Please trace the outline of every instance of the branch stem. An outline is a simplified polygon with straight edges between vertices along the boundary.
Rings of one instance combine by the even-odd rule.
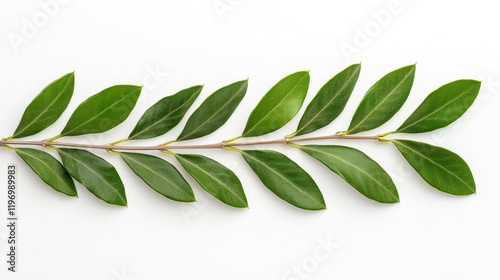
[[[187,149],[221,149],[229,147],[233,147],[259,145],[280,144],[289,144],[292,140],[287,138],[280,139],[255,141],[235,142],[231,142],[223,141],[219,143],[191,145],[158,145],[146,146],[124,145],[115,144],[119,141],[108,144],[97,145],[93,144],[88,144],[53,141],[47,140],[37,141],[15,140],[8,140],[4,139],[0,140],[0,147],[17,146],[38,146],[47,147],[47,146],[92,149],[112,150],[133,151],[155,150],[159,151]],[[322,140],[346,139],[357,140],[380,140],[379,136],[342,135],[335,134],[333,135],[306,137],[294,138],[293,137],[293,142],[298,142]]]

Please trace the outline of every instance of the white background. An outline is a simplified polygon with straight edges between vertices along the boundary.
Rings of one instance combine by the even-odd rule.
[[[196,84],[205,84],[204,90],[188,115],[214,90],[238,80],[250,78],[247,95],[226,125],[211,135],[191,143],[210,143],[240,135],[250,112],[267,90],[282,77],[299,70],[310,70],[311,82],[306,104],[329,78],[352,63],[363,62],[360,79],[344,112],[335,122],[314,134],[322,135],[346,129],[357,105],[368,88],[383,75],[394,69],[417,62],[416,78],[408,101],[392,120],[368,135],[395,129],[431,91],[460,77],[483,80],[480,95],[471,109],[453,125],[432,133],[405,136],[445,147],[461,155],[471,167],[477,184],[477,194],[465,197],[446,195],[427,185],[409,166],[390,143],[342,142],[363,150],[387,170],[398,187],[401,203],[386,206],[368,200],[319,163],[288,147],[270,147],[287,154],[311,174],[323,192],[328,209],[320,212],[309,212],[297,209],[280,200],[264,187],[238,154],[222,151],[197,151],[219,161],[234,170],[243,183],[250,204],[250,209],[234,209],[223,205],[207,194],[183,171],[197,194],[199,203],[180,204],[159,196],[136,177],[118,157],[98,152],[116,166],[126,186],[129,207],[120,208],[104,204],[78,184],[79,199],[69,198],[51,190],[12,152],[0,149],[0,217],[6,216],[6,172],[8,163],[18,166],[19,206],[19,229],[18,274],[9,273],[5,262],[7,229],[2,218],[0,230],[0,279],[104,279],[108,280],[183,279],[424,279],[435,280],[500,279],[500,190],[498,174],[498,142],[494,131],[498,130],[500,75],[499,16],[495,1],[412,1],[408,0],[346,1],[248,1],[244,0],[166,1],[21,1],[5,0],[0,3],[0,80],[2,101],[0,105],[0,137],[9,136],[15,129],[24,109],[45,85],[66,73],[76,71],[75,95],[66,112],[52,127],[29,139],[42,139],[58,134],[77,105],[91,95],[111,85],[123,83],[145,85],[142,98],[129,118],[120,126],[104,134],[63,139],[79,142],[106,143],[126,137],[144,111],[161,98]],[[298,122],[298,117],[281,130],[260,138],[275,139],[293,132]],[[145,142],[153,144],[175,139],[185,123],[185,119],[167,135]]]

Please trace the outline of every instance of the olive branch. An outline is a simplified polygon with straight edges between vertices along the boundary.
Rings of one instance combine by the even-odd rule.
[[[279,139],[254,141],[250,138],[271,133],[282,127],[294,118],[301,108],[309,88],[310,76],[308,71],[300,71],[284,77],[266,93],[251,113],[241,135],[213,144],[186,145],[181,142],[209,135],[225,124],[247,93],[248,80],[242,80],[223,87],[211,94],[189,117],[183,130],[176,139],[152,146],[128,145],[124,142],[160,137],[179,124],[200,94],[203,86],[197,85],[163,98],[146,110],[128,137],[111,143],[98,145],[60,141],[59,138],[109,131],[127,119],[139,97],[142,87],[133,85],[114,85],[92,96],[78,106],[59,135],[39,141],[18,140],[39,133],[54,123],[66,109],[73,95],[75,76],[70,73],[56,80],[43,89],[27,107],[15,132],[0,141],[0,146],[16,152],[33,171],[48,185],[58,192],[71,196],[78,196],[73,178],[79,182],[98,198],[108,203],[123,206],[127,205],[125,188],[116,169],[106,160],[89,151],[95,149],[107,150],[110,154],[120,156],[136,175],[155,191],[169,199],[181,202],[192,202],[196,200],[192,188],[175,167],[163,158],[139,151],[155,151],[174,157],[187,172],[206,191],[224,203],[236,207],[249,207],[240,179],[229,169],[211,158],[202,155],[177,152],[190,149],[220,149],[239,153],[267,188],[280,198],[297,207],[310,210],[318,210],[327,208],[322,193],[312,177],[296,163],[280,152],[254,148],[270,144],[281,144],[296,148],[318,160],[366,197],[382,203],[394,203],[399,201],[398,191],[389,174],[376,162],[363,152],[349,146],[308,144],[312,141],[351,140],[368,140],[393,144],[408,162],[427,183],[438,190],[455,195],[466,195],[475,193],[476,188],[470,168],[460,156],[444,148],[412,140],[389,138],[392,134],[407,134],[429,132],[449,125],[465,113],[479,93],[480,81],[463,79],[448,83],[431,92],[407,119],[395,130],[370,136],[356,134],[374,129],[385,123],[397,113],[408,97],[414,81],[416,65],[409,65],[390,72],[377,81],[366,93],[357,108],[347,129],[330,135],[318,136],[304,136],[330,124],[341,114],[355,88],[360,72],[361,64],[353,64],[331,78],[317,93],[305,110],[295,132]],[[62,161],[40,148],[56,151]]]

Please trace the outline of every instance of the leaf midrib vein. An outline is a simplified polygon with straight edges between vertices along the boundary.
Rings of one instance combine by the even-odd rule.
[[[452,99],[448,102],[439,107],[435,110],[425,116],[414,122],[405,126],[404,128],[397,130],[401,131],[420,122],[429,117],[435,114],[452,103],[456,100],[469,92],[474,89],[475,86],[472,86],[472,87],[465,91],[461,94],[457,95],[456,97]]]
[[[61,178],[57,172],[53,172],[55,171],[44,161],[43,161],[38,158],[33,156],[28,153],[25,152],[20,149],[17,149],[18,152],[22,153],[27,156],[28,156],[33,159],[34,159],[39,162],[43,164],[48,169],[51,174],[55,174],[55,176],[59,181],[63,183],[63,185],[66,185],[66,182]]]
[[[323,151],[308,147],[305,148],[311,150],[312,150],[322,154],[325,154],[326,156],[330,156],[335,158],[353,167],[361,172],[374,181],[381,187],[389,194],[392,196],[394,197],[392,198],[398,199],[398,197],[393,194],[392,193],[389,189],[386,188],[384,184],[383,184],[378,180],[362,169],[355,165],[337,156],[323,152]]]
[[[467,183],[462,179],[452,172],[440,164],[436,162],[430,158],[421,153],[402,143],[401,141],[393,140],[411,151],[421,156],[425,159],[436,165],[457,179],[470,189],[474,191],[473,189],[469,187],[468,183]]]
[[[228,106],[228,104],[238,96],[244,87],[244,85],[241,85],[238,89],[235,94],[232,95],[230,99],[226,102],[213,114],[206,120],[195,129],[188,134],[177,140],[181,140],[188,139],[188,137],[194,134],[199,131],[201,127],[205,126],[205,124],[212,120],[218,113],[222,111],[222,109]]]
[[[144,129],[137,133],[132,137],[136,137],[139,136],[152,127],[153,127],[162,122],[166,119],[168,118],[175,113],[180,110],[188,104],[196,95],[196,94],[197,93],[193,94],[180,106],[179,106],[175,109],[169,113],[152,124],[144,128]],[[199,90],[196,91],[199,92]]]
[[[304,75],[294,86],[280,101],[277,105],[273,108],[252,127],[243,134],[246,135],[247,135],[252,131],[262,122],[273,112],[279,108],[281,104],[285,101],[290,94],[295,91],[295,90],[299,85],[306,76],[307,78],[307,75]]]
[[[302,128],[303,129],[298,130],[297,133],[302,131],[315,120],[319,117],[324,110],[333,103],[334,100],[336,100],[340,93],[345,90],[350,81],[356,76],[356,73],[353,73],[349,78],[343,85],[339,91],[335,95],[318,113],[314,115],[314,117],[309,120]]]
[[[121,155],[126,157],[130,160],[134,161],[137,164],[141,166],[149,171],[163,179],[171,185],[172,185],[177,189],[185,194],[187,194],[180,188],[170,180],[169,179],[169,178],[164,176],[160,173],[159,173],[143,164],[139,161],[135,160],[134,158],[122,153]]]
[[[111,108],[120,103],[131,95],[138,91],[138,89],[137,89],[132,92],[128,94],[125,95],[125,96],[109,106],[104,110],[99,113],[92,118],[91,118],[83,123],[82,123],[71,130],[62,134],[62,136],[68,135],[74,131],[97,119],[100,116],[111,109]]]
[[[35,118],[19,132],[15,134],[17,134],[18,135],[22,133],[28,129],[28,128],[34,124],[36,120],[37,120],[44,114],[48,111],[50,107],[56,103],[60,98],[63,92],[65,91],[69,84],[71,79],[67,81],[63,88],[57,96],[57,97],[52,100],[49,105],[44,108],[37,118]]]
[[[264,162],[261,161],[257,158],[244,151],[243,152],[241,152],[250,157],[259,163],[266,167],[275,174],[290,184],[297,190],[301,193],[310,198],[310,200],[314,202],[315,204],[319,204],[322,205],[322,204],[317,202],[315,198],[310,195],[306,192],[304,191],[295,184],[282,175],[278,172],[277,172],[271,167]]]
[[[115,189],[113,185],[112,185],[98,173],[83,162],[79,160],[79,159],[72,156],[68,153],[64,152],[62,149],[58,149],[58,150],[75,161],[79,163],[84,167],[93,173],[105,183],[105,185],[109,186],[112,191],[117,194],[120,199],[125,203],[125,201],[120,193]]]
[[[203,169],[199,167],[195,164],[186,159],[181,156],[182,157],[177,156],[177,158],[183,160],[184,162],[189,164],[199,170],[203,173],[207,175],[214,180],[219,184],[223,186],[233,194],[233,196],[237,198],[241,202],[246,205],[247,203],[239,197],[240,196],[236,193],[223,182],[221,181],[217,178],[213,176],[209,173],[207,172]],[[201,182],[200,185],[202,185]]]
[[[408,72],[405,76],[383,99],[378,105],[373,108],[374,109],[367,114],[356,126],[351,129],[349,129],[349,131],[353,131],[354,130],[365,122],[367,118],[368,118],[384,103],[390,96],[394,94],[394,92],[398,89],[400,85],[404,83],[410,75],[410,74],[414,72],[414,68],[412,68],[412,70]]]

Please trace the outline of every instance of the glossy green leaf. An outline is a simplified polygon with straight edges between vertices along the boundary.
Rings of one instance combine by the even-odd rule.
[[[240,150],[241,154],[266,187],[279,197],[291,204],[302,209],[313,210],[320,210],[326,208],[325,202],[321,192],[315,182],[308,173],[293,161],[284,155],[274,151],[252,150]]]
[[[194,86],[180,91],[174,95],[163,98],[147,110],[140,119],[135,127],[129,136],[128,140],[153,138],[164,134],[169,131],[179,123],[201,92],[203,86],[199,85],[200,86]]]
[[[153,189],[164,196],[175,201],[187,202],[191,202],[195,201],[195,196],[190,186],[174,166],[168,162],[160,158],[150,155],[134,153],[120,153],[120,155],[126,163],[134,172],[138,176]]]
[[[336,75],[324,85],[313,99],[306,109],[299,123],[297,130],[294,134],[294,136],[310,133],[319,129],[327,125],[340,115],[344,108],[354,88],[360,74],[361,64],[353,64]]]
[[[175,154],[177,159],[188,173],[199,183],[201,187],[221,201],[231,206],[242,208],[248,206],[246,197],[240,181],[236,175],[230,170],[216,161],[201,155],[187,154]]]
[[[336,146],[307,145],[303,146],[297,146],[302,150],[321,162],[331,170],[337,174],[362,194],[373,200],[384,203],[392,203],[399,202],[399,196],[396,187],[391,178],[383,168],[379,164],[362,152],[353,148],[342,146]]]
[[[124,121],[128,117],[135,105],[139,97],[142,87],[133,85],[117,85],[108,88],[92,96],[80,104],[73,113],[60,135],[63,136],[71,136],[92,133],[99,133],[107,131],[115,127]]]
[[[36,149],[26,148],[16,148],[15,151],[24,161],[44,182],[55,190],[69,196],[77,196],[77,191],[71,177],[61,163],[48,153]]]
[[[307,93],[310,79],[309,71],[302,71],[289,75],[281,80],[267,92],[265,96],[260,101],[251,113],[248,120],[242,136],[245,137],[260,136],[274,131],[280,128],[290,121],[297,113],[300,109]]]
[[[52,82],[41,91],[27,107],[17,128],[12,138],[19,138],[33,135],[45,129],[54,123],[61,115],[67,107],[73,94],[74,86],[74,73],[72,72]]]
[[[447,126],[464,114],[466,110],[470,107],[478,95],[481,83],[480,81],[472,80],[458,80],[444,85],[428,95],[426,99],[422,103],[402,125],[398,128],[396,132],[407,133],[418,133],[430,131]]]
[[[347,134],[353,134],[373,129],[379,127],[393,117],[402,106],[406,100],[412,88],[415,73],[416,65],[409,65],[393,71],[384,76],[369,89],[363,98],[355,112],[348,130]]]
[[[391,140],[396,147],[410,164],[420,175],[425,181],[435,188],[444,192],[456,195],[466,195],[475,193],[476,188],[473,176],[469,167],[465,161],[458,155],[446,149],[428,144],[414,141],[397,139],[399,140]]]
[[[218,90],[208,97],[190,117],[187,122],[177,141],[193,139],[207,135],[213,132],[222,126],[230,117],[245,95],[248,85],[248,80],[243,80],[224,87]]]
[[[98,198],[110,204],[122,206],[127,206],[127,201],[125,191],[122,181],[114,167],[110,163],[99,157],[85,150],[61,148],[57,150],[62,160],[64,166],[72,177],[74,178],[83,185]]]

